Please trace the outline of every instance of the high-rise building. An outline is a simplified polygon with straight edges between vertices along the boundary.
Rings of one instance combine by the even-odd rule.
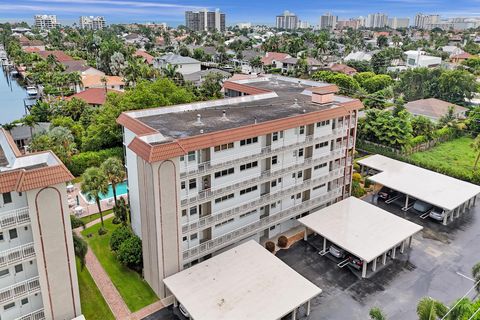
[[[304,21],[298,20],[297,28],[300,29],[306,29],[310,28],[310,23],[308,21]]]
[[[415,17],[414,26],[419,29],[428,29],[430,25],[435,24],[439,24],[440,22],[440,16],[438,15],[426,15],[422,13],[418,13]]]
[[[276,18],[276,29],[292,30],[296,29],[298,25],[298,18],[295,14],[288,11],[283,11],[285,12],[281,15],[277,15]]]
[[[388,23],[387,26],[393,29],[401,29],[408,28],[409,26],[410,19],[408,18],[400,18],[394,17],[388,19]]]
[[[365,27],[370,28],[382,28],[386,27],[388,21],[388,17],[386,14],[380,13],[376,13],[374,14],[370,14],[368,15],[366,20]]]
[[[336,95],[338,87],[330,84],[285,77],[261,77],[254,79],[224,82],[225,99],[122,113],[117,121],[124,129],[132,226],[134,232],[142,238],[145,279],[160,298],[164,298],[169,294],[162,283],[163,279],[249,239],[262,242],[298,226],[296,219],[349,196],[351,191],[352,161],[358,112],[363,106],[359,100]]]
[[[79,20],[79,25],[81,29],[95,30],[99,30],[104,28],[106,24],[105,19],[103,16],[81,16]]]
[[[35,15],[34,18],[35,27],[39,29],[46,30],[54,28],[58,26],[57,19],[56,15]]]
[[[357,29],[362,25],[362,20],[358,19],[349,19],[351,20],[337,21],[336,26],[335,28],[340,29],[346,29],[351,28],[356,30]]]
[[[74,251],[65,183],[74,177],[51,151],[22,155],[8,132],[0,128],[0,314],[2,320],[25,319],[72,319],[81,315],[81,310]]]
[[[185,11],[185,24],[188,29],[194,31],[208,31],[212,32],[215,31],[224,32],[226,29],[226,17],[224,13],[221,13],[219,9],[217,9],[214,11],[209,11],[206,9],[202,9],[204,10],[193,12],[195,11]]]
[[[337,24],[338,17],[333,15],[330,13],[326,13],[320,17],[320,22],[319,27],[322,29],[331,29],[336,27],[336,22]]]

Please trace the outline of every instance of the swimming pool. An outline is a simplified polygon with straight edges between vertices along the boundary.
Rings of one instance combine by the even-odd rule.
[[[116,185],[116,191],[117,197],[127,194],[127,180],[124,181]],[[100,194],[100,201],[108,199],[113,198],[113,189],[111,184],[109,184],[108,190],[106,194]],[[86,201],[90,203],[95,203],[95,201],[88,201],[86,195],[82,194],[81,194],[85,201]]]

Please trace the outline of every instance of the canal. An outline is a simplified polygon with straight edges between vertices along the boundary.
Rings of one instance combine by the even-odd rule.
[[[7,78],[9,76],[0,68],[0,124],[10,123],[14,120],[20,119],[24,116],[25,112],[24,103],[24,99],[27,95],[25,89],[17,82],[16,78],[11,79]]]

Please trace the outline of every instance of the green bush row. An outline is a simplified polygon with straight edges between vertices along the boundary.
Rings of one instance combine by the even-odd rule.
[[[98,151],[90,151],[84,152],[74,155],[69,163],[67,163],[67,167],[74,176],[78,176],[82,175],[85,170],[90,167],[99,167],[103,161],[110,157],[117,157],[123,159],[123,147],[116,147],[114,148],[106,149]]]

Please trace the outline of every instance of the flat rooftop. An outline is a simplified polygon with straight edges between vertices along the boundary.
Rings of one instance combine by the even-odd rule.
[[[312,213],[298,220],[302,224],[317,233],[331,242],[365,261],[370,262],[384,253],[423,229],[423,227],[392,214],[376,206],[354,197],[350,197],[332,205]]]
[[[296,272],[256,242],[252,240],[211,258],[165,279],[164,283],[177,299],[187,310],[193,319],[198,320],[225,319],[260,319],[269,320],[279,319],[321,293],[321,289]]]
[[[312,102],[311,92],[307,88],[329,86],[325,83],[278,76],[278,77],[267,76],[252,79],[233,81],[235,83],[247,85],[264,91],[263,93],[234,98],[229,98],[218,100],[195,103],[184,105],[128,112],[128,115],[151,127],[163,135],[167,140],[188,137],[198,135],[202,132],[207,133],[240,127],[257,123],[300,115],[322,110],[326,110],[340,107],[336,104],[355,100],[346,97],[335,96],[333,103],[322,105]],[[223,110],[226,110],[226,118],[223,117]],[[197,115],[200,115],[200,122],[197,121]]]
[[[449,211],[453,210],[480,193],[480,186],[475,185],[458,179],[403,162],[380,155],[373,155],[366,158],[359,160],[358,164],[374,169],[381,172],[368,178],[370,180],[405,194],[439,207]]]

